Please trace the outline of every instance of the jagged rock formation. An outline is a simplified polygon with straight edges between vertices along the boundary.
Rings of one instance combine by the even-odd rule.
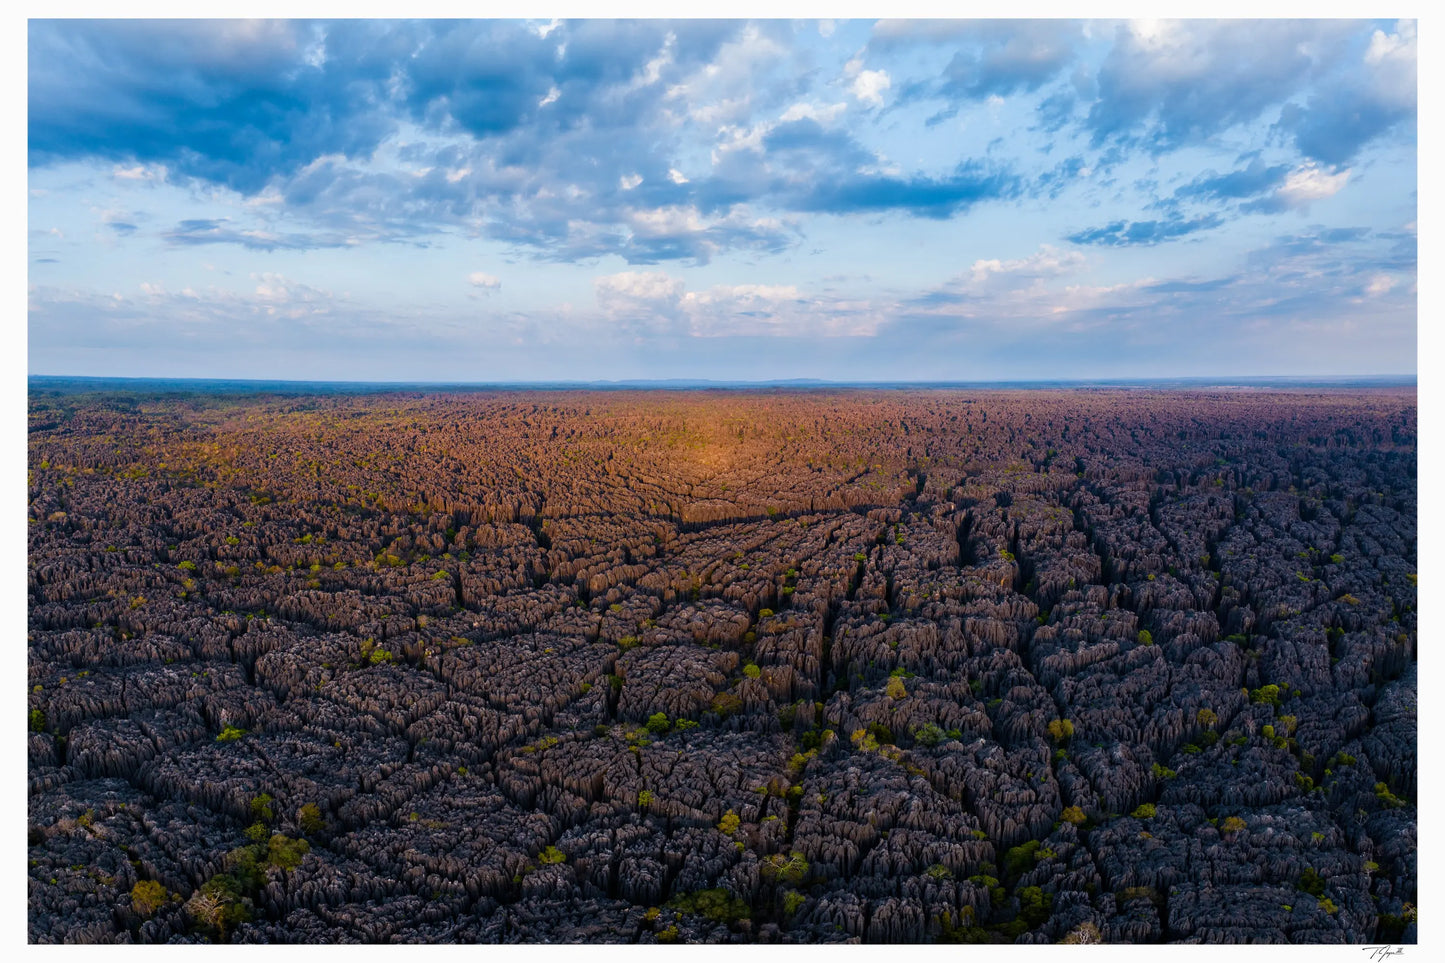
[[[32,942],[917,942],[1399,942],[1414,939],[1416,886],[1416,412],[1413,392],[1085,392],[603,393],[304,396],[31,395],[29,446],[29,931]]]

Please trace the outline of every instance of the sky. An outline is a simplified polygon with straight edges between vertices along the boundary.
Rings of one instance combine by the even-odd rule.
[[[28,28],[28,369],[31,374],[480,382],[676,378],[878,381],[1415,374],[1417,365],[1417,30],[1414,20],[1114,21],[30,21]]]

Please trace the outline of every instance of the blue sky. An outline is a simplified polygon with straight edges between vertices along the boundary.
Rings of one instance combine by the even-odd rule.
[[[1414,21],[762,21],[30,22],[28,39],[29,371],[37,374],[473,381],[650,378],[901,380],[1415,373],[1416,367],[1416,34]]]

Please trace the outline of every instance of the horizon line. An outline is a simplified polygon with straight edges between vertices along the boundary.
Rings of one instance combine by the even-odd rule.
[[[585,379],[445,380],[407,379],[376,380],[366,379],[319,379],[149,375],[145,376],[44,374],[27,373],[27,382],[46,381],[127,382],[263,385],[322,385],[420,387],[491,387],[578,386],[707,385],[717,386],[928,387],[1037,384],[1074,385],[1158,385],[1174,383],[1228,384],[1251,382],[1287,382],[1388,383],[1399,385],[1418,385],[1418,374],[1382,373],[1371,374],[1263,375],[1203,375],[1100,377],[1023,377],[1019,378],[834,380],[802,377],[749,380],[694,377],[655,378]]]

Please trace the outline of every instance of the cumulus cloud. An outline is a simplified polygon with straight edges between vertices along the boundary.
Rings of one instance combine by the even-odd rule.
[[[1008,260],[992,259],[977,259],[969,271],[972,284],[976,286],[984,284],[995,276],[1009,276],[1015,279],[1037,280],[1071,274],[1087,261],[1082,253],[1070,250],[1060,250],[1051,245],[1043,244],[1036,253],[1024,258]]]
[[[468,281],[471,286],[481,289],[487,293],[491,293],[500,289],[501,283],[498,278],[486,272],[478,271],[468,274]]]
[[[687,291],[685,281],[662,272],[627,272],[594,278],[594,289],[598,307],[613,326],[629,333],[661,333],[702,338],[751,337],[841,337],[874,334],[886,316],[877,306],[866,301],[820,296],[806,297],[793,285],[714,285],[699,291]]]
[[[846,103],[835,103],[827,105],[819,106],[809,102],[798,102],[789,106],[779,118],[779,122],[785,124],[797,120],[806,119],[815,121],[819,124],[825,126],[834,122],[846,111],[847,107]]]
[[[797,41],[799,26],[780,22],[562,21],[546,27],[496,21],[402,22],[32,21],[29,27],[29,159],[33,168],[76,161],[92,164],[114,190],[194,191],[209,202],[158,235],[171,247],[221,244],[272,252],[390,242],[426,244],[441,236],[482,237],[544,260],[590,263],[612,255],[634,267],[788,252],[828,217],[866,222],[881,214],[939,220],[964,217],[984,205],[1112,188],[1110,178],[1138,149],[1153,155],[1191,145],[1213,151],[1224,131],[1260,150],[1192,180],[1163,201],[1148,196],[1139,212],[1102,200],[1096,222],[1066,239],[1092,248],[1142,246],[1203,234],[1236,215],[1305,211],[1358,182],[1365,145],[1414,130],[1417,38],[1412,20],[1386,27],[1333,21],[1139,22],[1104,28],[1065,21],[880,21],[863,49]],[[997,117],[1017,130],[990,143],[980,136],[902,146],[896,127],[912,101],[944,100],[935,120],[970,104],[1004,103]],[[135,211],[103,222],[106,241],[150,233]]]
[[[891,80],[886,70],[861,70],[853,79],[849,89],[855,98],[861,103],[876,107],[883,104],[883,93],[891,87]]]
[[[644,272],[628,271],[594,278],[594,285],[598,302],[606,309],[620,306],[629,307],[640,304],[676,303],[681,297],[685,287],[684,282],[663,272]]]
[[[1400,21],[1392,34],[1375,29],[1368,47],[1354,68],[1334,78],[1303,104],[1288,103],[1281,110],[1278,127],[1291,136],[1300,152],[1325,164],[1342,165],[1351,161],[1367,144],[1399,128],[1413,135],[1417,105],[1417,42],[1415,21]]]
[[[1029,20],[1025,21],[981,21],[971,24],[967,33],[957,39],[961,47],[944,70],[935,94],[951,100],[974,100],[1034,91],[1056,76],[1076,58],[1082,29],[1077,22],[1057,20]]]
[[[1311,202],[1332,197],[1344,187],[1350,176],[1351,172],[1348,168],[1334,173],[1328,172],[1313,164],[1307,164],[1289,172],[1278,192],[1280,199],[1290,206],[1305,207]]]
[[[1308,211],[1310,204],[1333,196],[1345,187],[1352,173],[1350,168],[1332,171],[1312,162],[1292,167],[1287,164],[1265,165],[1256,154],[1247,166],[1224,174],[1209,171],[1174,192],[1171,200],[1159,206],[1170,207],[1181,201],[1220,202],[1226,204],[1239,201],[1238,210],[1245,213],[1276,213],[1288,210]]]
[[[150,165],[138,164],[128,166],[116,165],[112,171],[112,175],[116,180],[149,183],[164,183],[167,179],[168,172],[165,164]]]
[[[1339,21],[1137,21],[1118,26],[1113,46],[1097,74],[1097,96],[1084,123],[1096,146],[1109,140],[1140,141],[1155,150],[1168,150],[1207,139],[1240,123],[1253,121],[1299,92],[1331,62],[1353,28]]]

